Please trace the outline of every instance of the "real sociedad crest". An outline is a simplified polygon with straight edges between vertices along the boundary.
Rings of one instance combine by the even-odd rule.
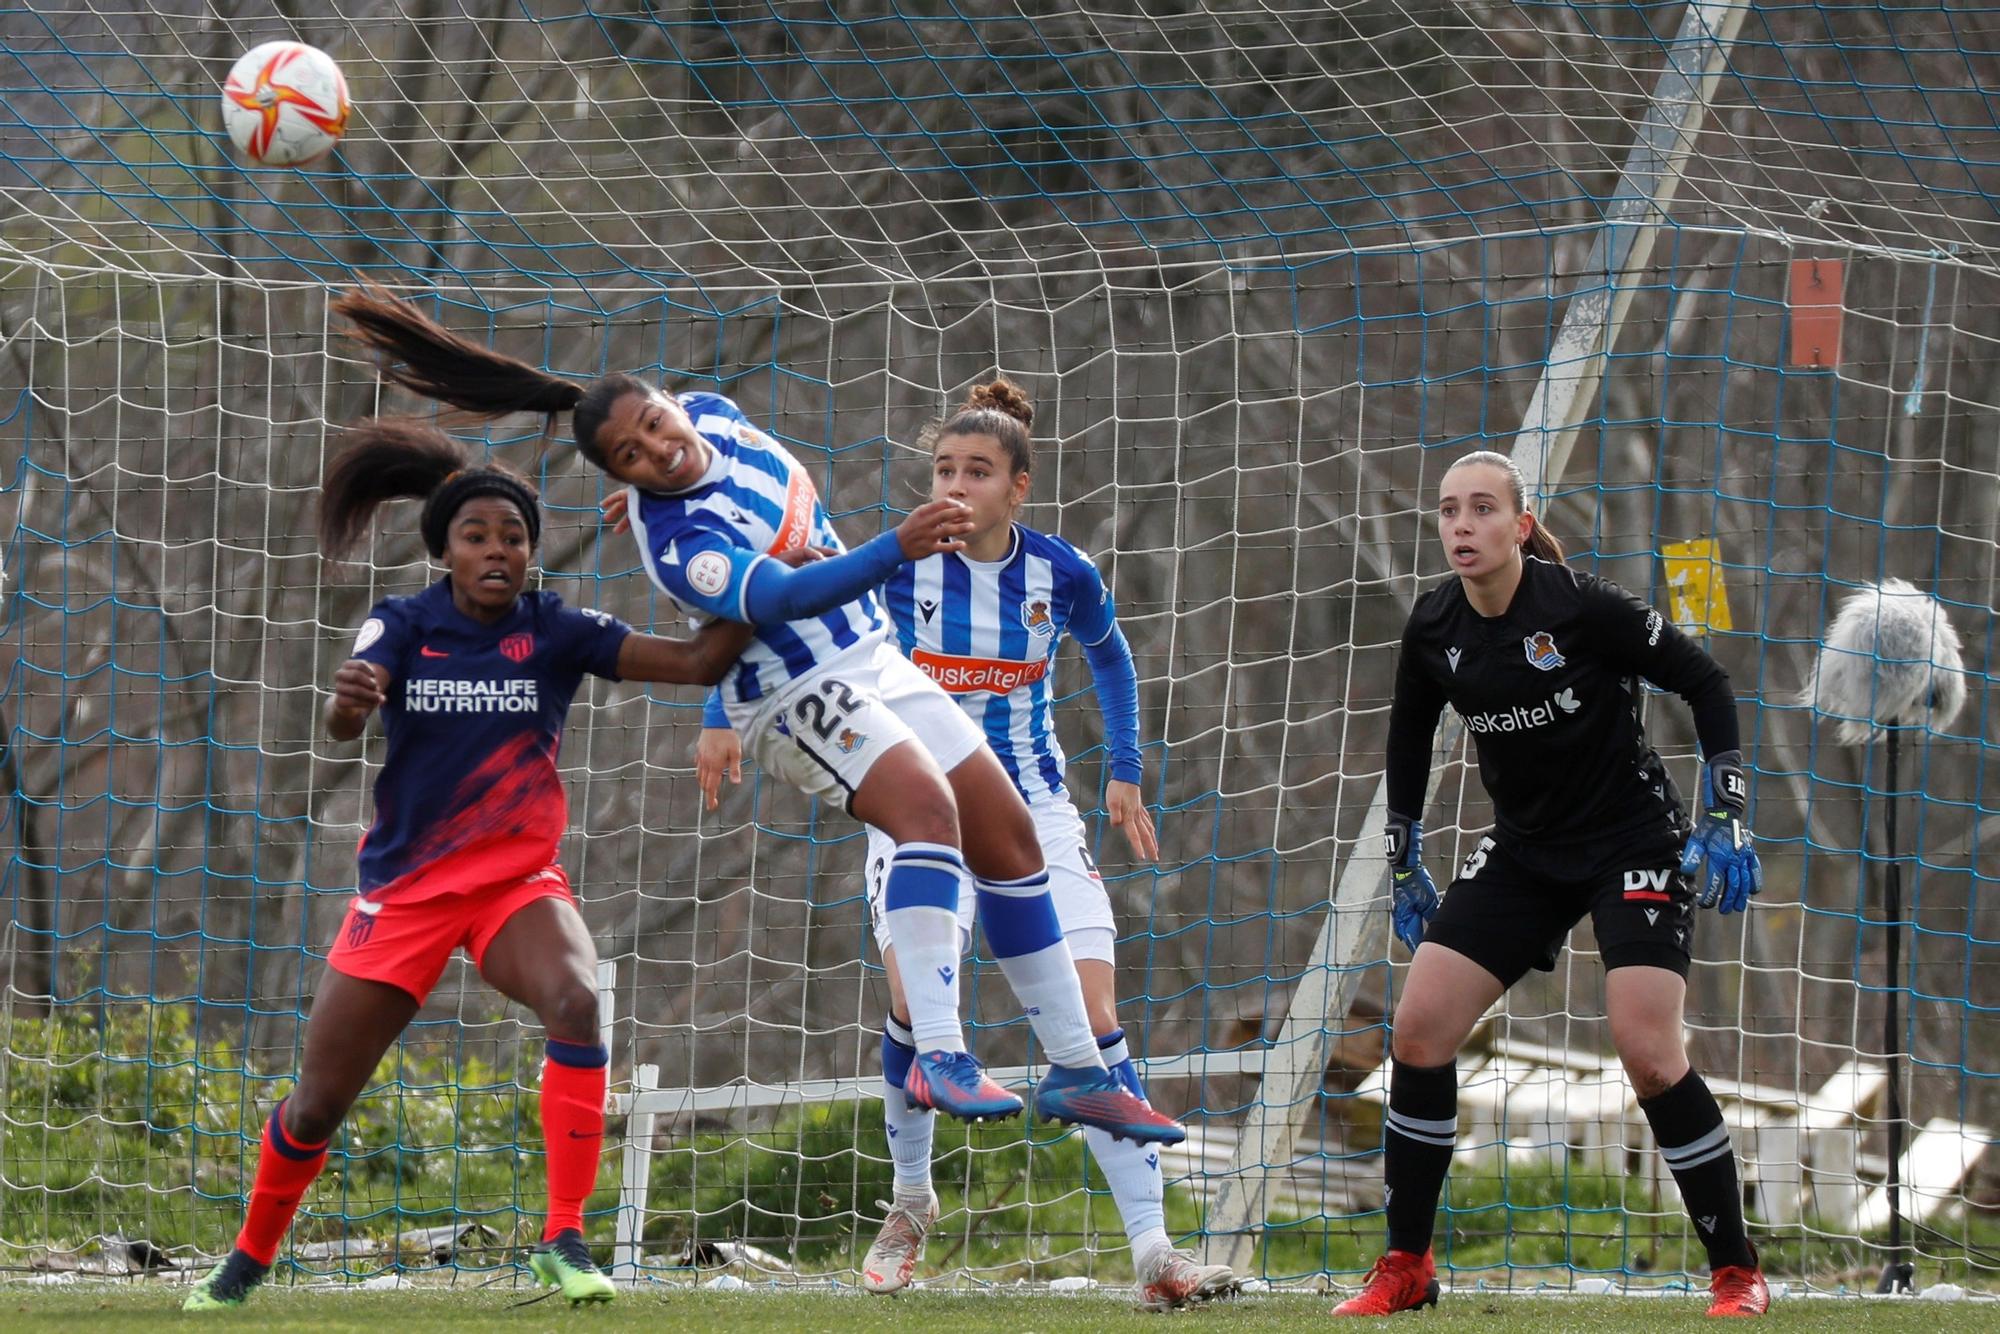
[[[1524,650],[1528,661],[1537,668],[1544,671],[1552,670],[1566,665],[1566,659],[1557,648],[1550,632],[1544,630],[1535,632],[1524,639]]]
[[[1035,599],[1023,602],[1021,610],[1022,623],[1031,634],[1046,638],[1055,633],[1049,605],[1046,600]]]

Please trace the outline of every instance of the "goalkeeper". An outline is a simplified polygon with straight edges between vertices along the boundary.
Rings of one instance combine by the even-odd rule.
[[[1613,584],[1567,568],[1559,545],[1526,509],[1524,477],[1506,456],[1480,451],[1461,458],[1443,476],[1436,520],[1446,559],[1456,576],[1417,600],[1403,636],[1388,737],[1386,838],[1396,934],[1415,954],[1393,1021],[1391,1087],[1383,1134],[1388,1251],[1338,1315],[1384,1315],[1435,1303],[1439,1291],[1430,1247],[1436,1207],[1456,1139],[1456,1054],[1483,1013],[1531,968],[1551,971],[1571,927],[1588,913],[1606,966],[1605,1003],[1612,1040],[1709,1255],[1713,1315],[1763,1315],[1770,1296],[1743,1221],[1735,1155],[1717,1103],[1685,1053],[1683,1015],[1695,905],[1736,913],[1762,885],[1746,821],[1746,785],[1733,695],[1723,669],[1657,612]],[[1435,725],[1448,702],[1472,733],[1495,819],[1442,900],[1421,861],[1421,822]],[[1706,762],[1694,828],[1641,725],[1641,676],[1688,700]]]

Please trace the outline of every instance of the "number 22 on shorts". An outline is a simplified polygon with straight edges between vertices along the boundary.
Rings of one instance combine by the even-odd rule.
[[[862,703],[844,681],[830,679],[820,683],[817,693],[806,693],[791,706],[794,717],[822,741],[833,741],[836,731]]]

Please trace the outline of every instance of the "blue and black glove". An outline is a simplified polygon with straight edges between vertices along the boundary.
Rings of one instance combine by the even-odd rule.
[[[1703,771],[1701,801],[1694,829],[1684,849],[1680,871],[1692,879],[1705,860],[1707,874],[1696,894],[1696,901],[1703,908],[1715,907],[1721,915],[1745,910],[1749,899],[1762,891],[1762,872],[1746,820],[1747,784],[1740,751],[1729,751],[1710,758]]]
[[[1438,909],[1440,898],[1436,885],[1421,863],[1421,822],[1390,813],[1384,829],[1385,853],[1390,869],[1392,889],[1392,917],[1394,933],[1413,953],[1422,941],[1426,926]]]

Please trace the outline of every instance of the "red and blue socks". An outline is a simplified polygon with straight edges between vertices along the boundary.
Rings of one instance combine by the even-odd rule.
[[[234,1246],[267,1269],[275,1261],[280,1246],[304,1195],[325,1165],[329,1143],[302,1144],[293,1139],[283,1128],[282,1117],[285,1101],[281,1100],[267,1121],[245,1220]]]
[[[564,1229],[582,1230],[582,1207],[596,1182],[604,1130],[604,1109],[607,1085],[608,1051],[602,1044],[576,1044],[550,1038],[547,1042],[540,1094],[540,1107],[546,1151],[548,1215],[542,1239],[548,1240]]]

